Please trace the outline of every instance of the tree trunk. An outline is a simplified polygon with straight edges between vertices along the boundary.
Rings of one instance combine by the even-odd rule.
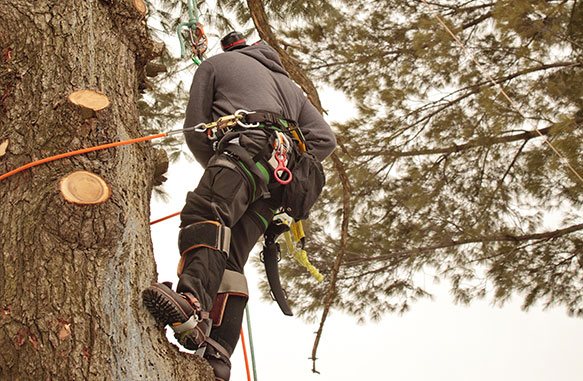
[[[203,361],[172,346],[141,304],[141,290],[157,278],[149,230],[149,200],[153,181],[154,155],[149,143],[142,143],[51,162],[14,175],[0,182],[0,380],[212,380],[212,371]],[[147,37],[145,23],[132,1],[13,0],[0,3],[0,145],[7,149],[0,153],[0,174],[34,160],[77,149],[140,136],[137,106],[139,78],[144,66],[152,56],[153,44]],[[84,205],[66,202],[59,190],[59,181],[64,176],[80,169],[102,176],[111,188],[111,196],[105,203]],[[68,94],[81,89],[94,90],[108,97],[111,105],[100,111],[85,110],[68,101]]]

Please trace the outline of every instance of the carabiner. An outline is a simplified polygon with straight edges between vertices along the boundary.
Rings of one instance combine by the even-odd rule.
[[[235,111],[234,115],[238,117],[237,124],[244,128],[255,128],[260,126],[260,123],[253,123],[247,124],[241,121],[241,119],[245,117],[247,115],[256,113],[253,111],[248,111],[240,109],[236,111]]]

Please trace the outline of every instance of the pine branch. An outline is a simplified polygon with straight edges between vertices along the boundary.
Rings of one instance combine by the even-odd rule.
[[[499,144],[503,144],[518,141],[527,141],[534,138],[538,138],[542,136],[552,136],[557,133],[570,132],[574,130],[576,126],[573,124],[566,128],[562,129],[558,129],[554,126],[552,126],[537,130],[527,131],[522,133],[506,136],[478,138],[462,144],[454,144],[450,147],[421,149],[409,151],[388,151],[384,150],[374,151],[365,151],[361,153],[364,156],[371,156],[375,157],[379,156],[392,157],[406,157],[432,155],[445,154],[449,154],[464,151],[470,149],[484,147],[488,147]]]
[[[367,258],[360,258],[345,262],[345,266],[352,266],[374,261],[382,261],[424,253],[431,252],[442,249],[461,246],[471,244],[480,244],[499,242],[522,242],[538,240],[546,240],[558,238],[578,231],[583,230],[583,224],[578,224],[561,229],[545,232],[520,235],[514,235],[505,233],[501,233],[490,236],[479,237],[475,238],[456,240],[450,240],[446,242],[424,247],[421,247],[385,255]]]
[[[440,103],[451,95],[468,90],[470,91],[452,100],[447,102],[430,113],[408,126],[410,128],[422,123],[430,119],[467,98],[480,92],[483,87],[492,87],[496,85],[500,85],[521,76],[560,67],[581,67],[583,64],[579,62],[556,62],[549,64],[544,64],[534,67],[524,69],[497,79],[493,82],[488,80],[485,80],[479,83],[470,85],[451,93],[437,101],[432,102],[417,109],[408,114],[409,115],[417,113],[423,110],[439,106]]]

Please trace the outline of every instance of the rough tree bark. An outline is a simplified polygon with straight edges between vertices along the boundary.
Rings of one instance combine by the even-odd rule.
[[[149,231],[149,201],[153,178],[154,154],[149,144],[141,144],[60,160],[22,172],[0,182],[0,380],[212,380],[212,373],[208,365],[194,356],[180,352],[168,342],[141,304],[140,291],[157,278]],[[0,2],[0,142],[3,153],[0,157],[0,174],[37,159],[72,150],[140,136],[136,104],[140,74],[153,52],[153,45],[147,37],[144,20],[130,0],[75,1],[71,0],[12,0]],[[98,174],[111,186],[112,196],[104,204],[80,205],[66,202],[59,192],[58,182],[62,177],[75,170],[84,170]],[[66,100],[70,92],[90,88],[106,95],[112,104],[103,110],[88,114]]]

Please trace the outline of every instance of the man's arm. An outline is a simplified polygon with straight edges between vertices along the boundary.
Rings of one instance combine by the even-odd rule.
[[[306,99],[302,107],[298,122],[307,144],[309,152],[313,154],[318,160],[322,161],[332,153],[336,147],[336,137],[328,124],[314,106]]]
[[[196,71],[192,82],[188,104],[185,117],[184,126],[186,128],[194,126],[200,123],[207,123],[212,121],[212,109],[214,94],[214,69],[211,63],[204,61]],[[185,137],[188,146],[197,161],[205,168],[213,153],[212,146],[205,133],[199,132],[186,132]]]

